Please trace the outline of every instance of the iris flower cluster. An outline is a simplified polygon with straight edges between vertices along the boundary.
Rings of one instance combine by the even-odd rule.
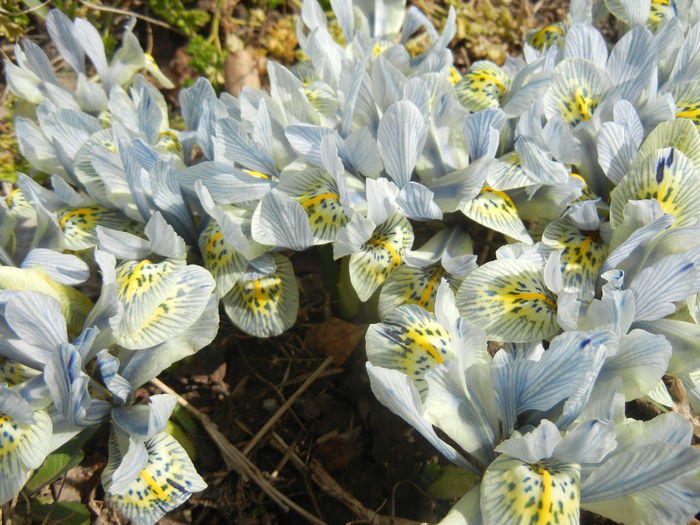
[[[145,70],[165,88],[170,85],[127,26],[120,47],[109,60],[95,27],[54,10],[47,16],[47,29],[69,72],[56,73],[44,51],[29,40],[15,46],[15,63],[5,59],[8,86],[32,108],[14,121],[20,150],[32,167],[0,202],[0,504],[13,498],[48,454],[87,428],[110,424],[109,463],[102,476],[107,497],[132,521],[149,525],[205,486],[181,445],[163,430],[175,403],[170,396],[152,396],[147,404],[135,403],[135,390],[175,362],[200,350],[216,337],[220,306],[238,329],[260,338],[281,334],[295,323],[300,297],[289,253],[328,243],[335,258],[346,260],[350,282],[360,302],[376,298],[381,322],[370,326],[366,340],[369,378],[379,400],[410,423],[451,462],[471,473],[475,483],[443,520],[444,525],[578,523],[581,508],[630,524],[687,523],[700,508],[700,451],[691,447],[700,397],[700,11],[692,0],[573,0],[566,20],[531,33],[520,58],[509,57],[503,65],[477,60],[463,75],[455,69],[449,44],[456,32],[456,13],[451,9],[440,32],[422,12],[400,0],[331,0],[337,32],[316,0],[304,0],[295,30],[307,60],[292,67],[268,64],[270,90],[244,88],[238,96],[218,95],[204,77],[178,94],[185,130],[173,129],[163,94],[139,72]],[[476,222],[500,245],[494,259],[479,265],[468,230]],[[646,422],[628,418],[624,403],[638,399],[654,404],[661,415]],[[619,38],[610,44],[597,28],[596,21],[612,15]],[[685,393],[688,407],[681,411],[666,387],[670,381]],[[414,247],[416,225],[427,242]],[[49,184],[37,184],[34,174],[45,173]]]

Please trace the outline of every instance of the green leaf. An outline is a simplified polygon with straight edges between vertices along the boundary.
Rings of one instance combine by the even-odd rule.
[[[185,450],[190,459],[194,460],[197,454],[196,447],[179,425],[171,420],[166,424],[165,431],[173,437]]]
[[[201,428],[197,422],[188,414],[186,410],[181,407],[180,405],[176,405],[171,416],[186,433],[191,434],[195,434],[200,432]]]
[[[50,504],[41,504],[33,503],[31,507],[32,521],[35,523],[48,523],[66,525],[90,525],[90,513],[87,507],[83,503],[72,501],[63,501]]]
[[[430,496],[437,499],[452,499],[461,497],[479,482],[479,477],[475,474],[452,465],[445,466],[434,464],[429,464],[424,467],[423,475],[427,482],[427,491]]]

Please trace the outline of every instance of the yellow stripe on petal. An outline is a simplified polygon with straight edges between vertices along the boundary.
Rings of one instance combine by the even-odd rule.
[[[694,80],[677,84],[671,88],[671,93],[674,99],[676,107],[675,118],[686,118],[690,120],[694,123],[696,128],[700,130],[700,81]]]
[[[204,265],[212,274],[217,284],[217,296],[222,297],[228,293],[238,280],[247,266],[247,259],[224,239],[218,223],[211,219],[200,235],[199,242],[204,261]]]
[[[405,304],[415,304],[431,312],[433,311],[438,287],[441,279],[448,275],[440,263],[437,263],[424,268],[415,268],[404,265],[400,266],[386,281],[382,289],[379,302],[379,308],[380,316],[383,317],[395,307]]]
[[[462,316],[481,326],[490,340],[509,342],[522,342],[535,341],[553,336],[558,330],[556,315],[557,309],[556,296],[545,287],[541,267],[534,263],[511,259],[503,259],[486,263],[472,272],[465,278],[456,295],[458,309]]]
[[[56,212],[59,225],[63,231],[66,248],[73,250],[81,250],[90,248],[97,245],[96,225],[118,230],[124,230],[130,222],[129,218],[116,209],[110,209],[100,206],[81,207],[72,207],[64,208]]]
[[[52,426],[50,417],[43,410],[34,413],[34,423],[25,425],[18,422],[6,414],[0,414],[0,505],[10,501],[18,493],[27,480],[31,471],[39,467],[48,453],[51,440]]]
[[[552,460],[533,465],[502,455],[489,466],[483,478],[481,493],[481,507],[485,522],[506,525],[578,525],[580,512],[580,467]]]
[[[348,219],[340,201],[340,193],[336,182],[324,169],[304,165],[294,168],[288,168],[283,171],[280,182],[277,188],[293,198],[303,207],[308,217],[311,230],[316,244],[325,243],[334,241],[339,230],[346,224]]]
[[[473,64],[468,71],[456,85],[455,89],[460,103],[468,109],[474,112],[493,107],[498,107],[502,99],[510,87],[512,80],[495,64],[488,61],[478,61]]]
[[[422,396],[427,392],[427,385],[423,376],[433,367],[452,357],[450,346],[450,334],[437,320],[435,315],[416,305],[403,305],[391,311],[382,323],[371,325],[366,336],[367,359],[374,365],[398,370],[411,377]]]
[[[34,208],[29,203],[19,188],[12,189],[5,198],[6,203],[11,215],[18,218],[29,218],[34,216],[35,212]]]
[[[581,299],[592,299],[595,294],[595,285],[599,271],[608,253],[608,246],[601,238],[598,231],[580,231],[571,220],[566,217],[549,223],[542,236],[542,242],[555,251],[562,250],[561,257],[561,265],[564,291],[574,293]]]
[[[273,273],[255,280],[238,282],[223,299],[223,303],[228,316],[234,324],[246,333],[259,337],[267,337],[279,335],[294,324],[297,316],[299,297],[295,274],[289,259],[277,253],[274,257],[277,268]]]
[[[197,473],[185,450],[172,436],[164,432],[155,435],[145,443],[148,456],[147,462],[136,478],[122,494],[110,494],[108,489],[108,497],[125,516],[137,523],[154,523],[165,514],[185,502],[193,492],[198,492],[206,488],[206,484]],[[120,459],[111,452],[110,463],[105,471],[107,477],[114,472]],[[105,480],[105,484],[109,488],[109,480]]]
[[[309,219],[312,233],[317,240],[323,242],[330,242],[334,240],[337,235],[338,230],[344,226],[347,221],[347,217],[340,203],[340,198],[337,192],[329,192],[317,193],[324,190],[319,188],[319,190],[296,198],[306,212]]]
[[[351,255],[349,266],[351,282],[361,301],[367,301],[371,296],[400,265],[406,250],[413,244],[413,234],[410,224],[405,216],[397,213],[376,228],[370,239],[363,244],[359,251]]]
[[[243,171],[249,175],[253,176],[253,177],[267,180],[271,180],[271,176],[258,171],[257,171],[245,169],[241,171]]]
[[[117,266],[116,275],[116,279],[119,284],[118,291],[118,298],[126,304],[138,302],[149,293],[157,289],[161,285],[166,283],[165,277],[183,264],[169,259],[155,264],[149,260],[143,260],[141,261],[125,261]]]
[[[652,0],[649,17],[647,23],[650,28],[656,30],[661,22],[670,14],[671,4],[670,0]]]
[[[461,207],[461,211],[469,218],[480,224],[523,242],[533,243],[523,223],[511,198],[506,193],[484,186],[479,195]]]
[[[590,119],[600,103],[614,87],[609,74],[604,70],[598,67],[594,63],[582,58],[567,58],[560,62],[555,69],[555,75],[544,97],[544,109],[548,118],[559,118],[573,126]]]
[[[622,223],[624,206],[631,200],[656,199],[664,212],[675,216],[673,227],[685,226],[695,224],[700,218],[700,209],[697,205],[700,198],[700,173],[685,155],[675,148],[665,148],[649,155],[622,179],[618,187],[614,189],[611,195],[611,221],[614,227]]]
[[[560,24],[554,24],[545,27],[537,31],[530,36],[528,40],[531,46],[539,50],[542,50],[558,42],[566,32],[563,29]]]

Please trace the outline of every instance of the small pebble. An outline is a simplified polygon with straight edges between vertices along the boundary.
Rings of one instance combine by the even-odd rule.
[[[262,402],[262,406],[264,410],[268,412],[272,412],[276,410],[278,407],[278,402],[273,398],[267,398]]]

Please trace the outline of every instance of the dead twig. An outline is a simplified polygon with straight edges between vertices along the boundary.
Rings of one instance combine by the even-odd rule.
[[[292,464],[303,474],[309,472],[314,482],[326,493],[341,502],[359,518],[371,525],[421,525],[420,523],[406,518],[384,516],[379,514],[375,511],[367,508],[358,500],[344,489],[331,475],[317,459],[311,459],[308,465],[294,452],[288,455]],[[270,445],[287,455],[289,447],[277,433],[273,432],[271,436]]]
[[[256,483],[276,504],[286,512],[291,508],[305,518],[311,523],[317,525],[327,525],[327,524],[301,507],[279,491],[266,479],[255,464],[253,463],[226,438],[215,423],[205,414],[193,406],[175,391],[158,379],[154,379],[150,382],[162,391],[175,397],[177,401],[182,407],[199,421],[217,446],[227,467],[235,471]]]
[[[302,394],[312,385],[320,375],[332,362],[332,357],[327,357],[321,364],[292,395],[280,407],[257,433],[246,445],[243,450],[243,455],[248,455],[262,438],[267,434],[276,423]]]

